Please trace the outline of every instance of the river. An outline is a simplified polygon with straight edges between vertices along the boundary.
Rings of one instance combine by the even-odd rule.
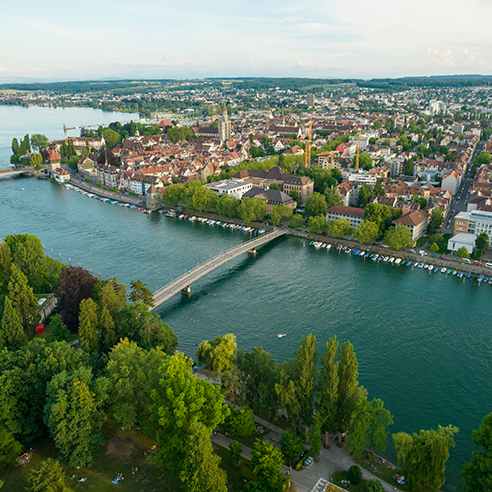
[[[492,332],[490,324],[492,287],[439,274],[429,275],[426,271],[370,261],[323,249],[316,250],[301,239],[284,236],[261,248],[257,256],[237,258],[193,284],[191,297],[175,296],[156,310],[178,335],[180,349],[192,356],[199,341],[231,332],[237,335],[238,346],[248,349],[261,345],[280,362],[292,357],[302,337],[311,332],[316,335],[321,353],[328,337],[336,335],[340,341],[350,340],[354,345],[359,363],[360,381],[368,391],[370,399],[380,397],[395,417],[389,432],[412,432],[452,424],[461,428],[447,465],[445,491],[461,490],[460,469],[470,459],[473,448],[471,432],[492,409],[490,349],[492,345]],[[248,234],[162,216],[156,213],[150,215],[97,201],[53,183],[35,178],[0,178],[0,237],[17,232],[39,236],[47,253],[66,263],[82,266],[104,277],[117,276],[120,282],[140,279],[153,290],[213,255],[249,238]],[[85,109],[20,108],[0,106],[0,164],[8,163],[12,136],[22,137],[26,133],[43,133],[52,138],[63,137],[62,125],[100,123],[131,118],[126,114],[111,114]],[[394,449],[389,447],[384,457],[395,461]]]

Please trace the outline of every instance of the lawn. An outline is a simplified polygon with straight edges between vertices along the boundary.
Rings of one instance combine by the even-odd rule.
[[[423,236],[417,240],[415,248],[419,248],[425,244],[427,242],[428,238],[427,236]]]
[[[347,480],[347,476],[348,472],[346,471],[338,471],[333,474],[333,478],[332,482],[339,487],[352,492],[360,492],[363,488],[366,480],[361,480],[357,485],[353,484],[343,484],[338,481]]]
[[[227,431],[227,436],[231,439],[239,441],[242,445],[251,449],[252,449],[256,439],[261,438],[261,439],[269,433],[274,431],[264,426],[264,432],[261,434],[254,434],[250,436],[244,436],[240,437],[231,435],[228,431],[228,428],[226,424],[220,424],[218,427],[218,432],[225,436]]]

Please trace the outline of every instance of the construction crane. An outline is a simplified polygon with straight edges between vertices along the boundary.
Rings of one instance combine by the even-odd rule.
[[[359,169],[359,165],[360,147],[360,131],[357,136],[357,145],[356,158],[355,169],[357,170]]]
[[[308,140],[306,141],[305,150],[305,168],[310,168],[311,164],[311,150],[312,130],[312,126],[313,122],[309,121],[306,125],[306,133]]]

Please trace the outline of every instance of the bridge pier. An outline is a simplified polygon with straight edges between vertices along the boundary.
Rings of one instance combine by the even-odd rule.
[[[253,248],[247,251],[248,253],[248,254],[252,255],[256,255],[257,253],[257,252],[256,248]]]
[[[192,294],[191,293],[191,289],[190,285],[188,285],[182,289],[181,292],[182,293],[188,295]]]

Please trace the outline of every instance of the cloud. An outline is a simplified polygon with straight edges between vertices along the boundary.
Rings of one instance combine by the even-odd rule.
[[[491,69],[492,65],[486,62],[481,58],[476,56],[467,49],[455,50],[448,49],[442,50],[432,48],[428,48],[427,55],[431,62],[444,67],[455,68],[472,68]]]

